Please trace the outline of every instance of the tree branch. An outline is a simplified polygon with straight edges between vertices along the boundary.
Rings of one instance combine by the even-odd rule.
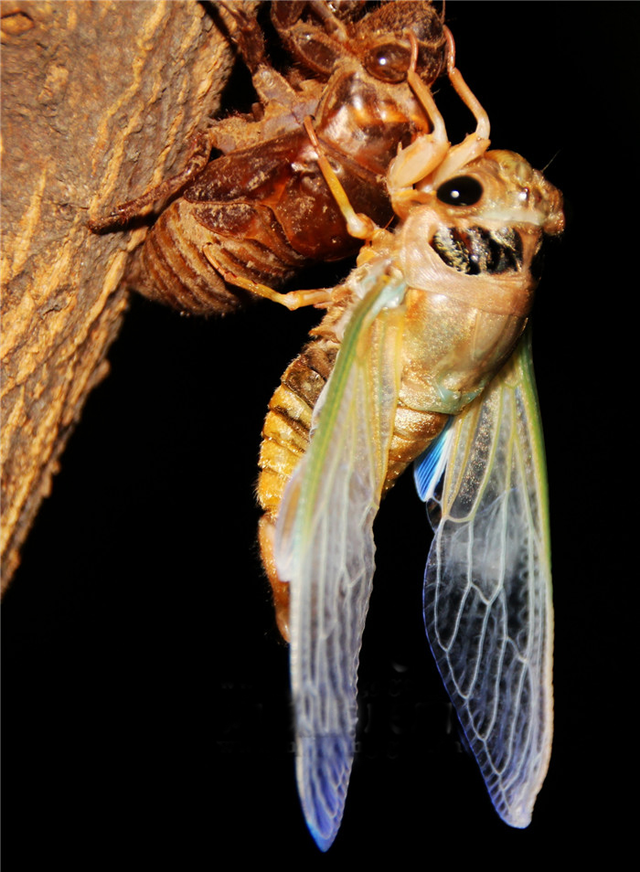
[[[128,298],[121,282],[129,252],[143,241],[146,227],[97,237],[86,228],[87,218],[101,216],[117,203],[141,193],[179,167],[190,138],[205,119],[217,110],[220,92],[232,65],[232,53],[205,6],[195,2],[116,2],[112,1],[2,2],[2,132],[4,143],[2,174],[3,231],[1,271],[2,285],[2,532],[3,590],[19,562],[19,552],[43,497],[47,495],[62,452],[91,389],[108,373],[106,354],[121,325]]]

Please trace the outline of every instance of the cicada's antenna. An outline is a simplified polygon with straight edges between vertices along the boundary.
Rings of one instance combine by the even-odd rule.
[[[541,173],[545,173],[548,168],[558,156],[562,149],[563,148],[559,148],[550,159],[546,164],[540,171]]]

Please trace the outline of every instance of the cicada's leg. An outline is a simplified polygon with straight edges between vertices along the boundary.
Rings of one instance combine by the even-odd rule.
[[[203,251],[208,261],[227,283],[235,285],[293,310],[306,306],[326,307],[332,299],[332,289],[313,289],[280,293],[265,285],[235,274],[224,268],[215,257],[213,246],[205,245]],[[376,234],[387,233],[380,228],[366,215],[355,212],[343,187],[327,159],[312,124],[311,119],[306,117],[304,124],[308,136],[317,153],[318,164],[335,200],[343,215],[349,232],[355,239],[371,240]]]
[[[279,293],[268,286],[247,278],[235,274],[224,268],[218,261],[213,253],[214,249],[213,245],[205,245],[202,250],[206,258],[219,275],[228,283],[244,289],[256,295],[280,304],[291,310],[311,305],[319,307],[326,307],[330,302],[332,289],[313,289],[294,291],[286,293]]]
[[[414,203],[422,201],[427,194],[465,165],[481,156],[489,146],[489,120],[486,112],[468,87],[459,71],[455,66],[455,44],[450,30],[444,27],[448,45],[448,75],[456,92],[471,111],[476,119],[476,131],[466,137],[462,143],[452,147],[448,141],[444,122],[429,89],[415,72],[417,53],[417,44],[414,33],[409,32],[408,37],[412,45],[412,61],[408,76],[408,81],[417,98],[431,119],[433,126],[431,133],[419,136],[393,160],[389,168],[388,185],[394,210],[400,217],[405,217]]]
[[[372,219],[362,213],[356,213],[352,206],[344,189],[326,157],[323,149],[318,139],[310,117],[306,117],[303,125],[311,142],[317,153],[317,161],[326,182],[345,220],[349,234],[357,239],[370,240],[379,228]]]
[[[399,152],[389,166],[387,182],[394,210],[399,216],[404,218],[410,204],[416,201],[413,185],[433,173],[448,153],[450,146],[443,118],[436,105],[429,88],[416,73],[418,46],[415,35],[409,30],[408,35],[412,48],[410,67],[406,79],[432,123],[432,132],[419,135],[414,142]]]
[[[184,167],[179,173],[147,191],[139,197],[118,205],[105,217],[87,222],[89,227],[95,233],[122,226],[134,218],[144,215],[147,210],[155,204],[166,199],[187,185],[209,162],[211,151],[215,144],[215,129],[211,128],[197,134],[191,142]]]
[[[451,148],[430,181],[429,188],[437,188],[441,181],[452,176],[460,169],[483,155],[489,146],[490,124],[487,113],[464,80],[460,72],[455,65],[455,43],[450,29],[445,26],[444,30],[448,45],[448,58],[447,63],[449,79],[457,94],[473,114],[476,120],[476,129],[474,133],[470,134],[459,144]]]

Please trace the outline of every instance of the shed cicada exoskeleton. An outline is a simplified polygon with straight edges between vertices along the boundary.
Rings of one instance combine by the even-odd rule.
[[[544,451],[532,365],[528,319],[537,282],[536,267],[543,237],[563,231],[562,195],[517,153],[489,149],[489,121],[455,66],[452,40],[449,33],[449,81],[476,118],[476,131],[452,148],[429,88],[411,71],[407,77],[433,128],[399,153],[389,167],[388,186],[398,225],[393,233],[354,213],[316,138],[318,161],[354,235],[367,240],[354,272],[340,287],[308,298],[328,311],[298,358],[290,365],[272,399],[264,428],[258,497],[264,510],[260,531],[263,560],[273,588],[279,628],[290,641],[291,679],[295,716],[298,790],[309,828],[321,850],[329,848],[340,825],[354,755],[358,657],[374,572],[373,522],[382,496],[414,460],[417,489],[428,505],[434,535],[424,579],[424,617],[429,641],[441,674],[497,812],[510,826],[526,827],[548,766],[552,733],[552,617],[549,535]]]
[[[345,221],[315,160],[315,152],[303,125],[305,116],[313,116],[315,134],[354,207],[383,226],[394,217],[385,183],[387,169],[399,146],[406,146],[421,132],[429,131],[428,120],[407,79],[411,49],[405,33],[412,33],[419,47],[416,71],[425,84],[433,83],[444,65],[443,23],[430,2],[391,2],[364,13],[363,3],[330,4],[316,0],[306,3],[272,3],[271,20],[295,66],[284,76],[271,65],[254,8],[238,2],[218,4],[236,27],[231,33],[250,71],[259,99],[253,119],[237,116],[217,121],[193,140],[184,170],[138,198],[118,206],[106,217],[88,223],[94,232],[118,228],[160,201],[175,198],[159,215],[133,262],[127,283],[145,295],[192,314],[231,312],[249,298],[246,287],[295,307],[295,296],[283,298],[276,290],[312,263],[340,260],[356,253],[362,242],[348,232]],[[210,161],[213,148],[224,153]]]

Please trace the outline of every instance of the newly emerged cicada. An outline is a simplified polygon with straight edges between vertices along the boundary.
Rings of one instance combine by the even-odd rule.
[[[315,159],[315,152],[302,123],[312,115],[317,138],[354,206],[383,226],[394,217],[385,183],[387,169],[399,146],[407,146],[419,132],[429,132],[428,118],[407,81],[410,51],[406,33],[411,31],[419,46],[416,72],[427,85],[434,81],[444,65],[443,23],[430,2],[391,2],[364,13],[364,3],[310,2],[271,4],[271,21],[296,65],[285,75],[274,69],[267,56],[264,37],[253,7],[240,3],[218,4],[235,26],[232,34],[249,69],[260,101],[253,119],[237,116],[218,121],[194,139],[184,170],[139,198],[117,206],[107,217],[89,223],[94,232],[118,228],[159,201],[174,197],[152,227],[129,272],[129,285],[147,296],[193,314],[233,312],[248,297],[247,290],[295,306],[295,296],[282,297],[275,290],[312,263],[340,260],[355,253],[361,244],[350,232]],[[210,161],[213,148],[224,153]]]
[[[264,510],[260,531],[263,560],[273,588],[279,628],[289,641],[295,720],[298,789],[309,829],[321,850],[329,848],[340,826],[354,754],[358,657],[374,572],[373,522],[382,496],[413,460],[418,491],[427,504],[434,535],[424,579],[424,617],[429,641],[443,679],[498,814],[513,827],[526,827],[548,766],[552,734],[552,617],[549,535],[544,452],[527,325],[537,281],[536,266],[544,235],[560,234],[564,223],[561,194],[517,153],[489,149],[489,120],[456,68],[449,34],[448,74],[453,87],[477,119],[476,131],[452,148],[430,91],[411,69],[407,79],[431,121],[432,129],[398,154],[389,167],[388,186],[399,226],[391,233],[352,211],[319,141],[315,143],[319,163],[354,235],[367,240],[355,270],[343,284],[312,299],[329,310],[308,344],[284,374],[265,421],[258,497]]]

